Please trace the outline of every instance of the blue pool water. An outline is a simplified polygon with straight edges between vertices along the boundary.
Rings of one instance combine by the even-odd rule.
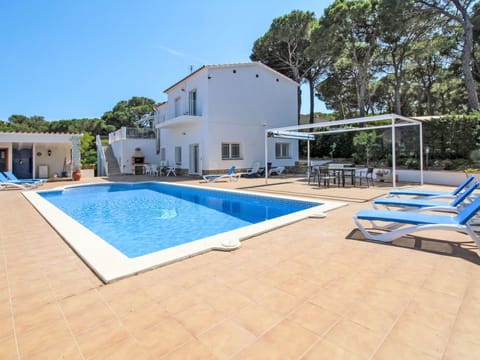
[[[185,243],[189,242],[320,205],[316,202],[283,199],[205,189],[194,188],[162,183],[136,183],[130,184],[123,183],[119,184],[99,184],[66,188],[61,190],[39,192],[37,193],[130,258],[137,257]]]

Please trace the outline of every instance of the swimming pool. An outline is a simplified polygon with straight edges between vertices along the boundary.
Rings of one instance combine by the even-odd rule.
[[[70,186],[52,190],[23,193],[27,198],[105,283],[111,280],[213,249],[230,250],[239,247],[241,240],[309,216],[318,216],[333,206],[324,202],[262,195],[236,191],[216,190],[193,186],[153,182],[140,183],[110,183]]]

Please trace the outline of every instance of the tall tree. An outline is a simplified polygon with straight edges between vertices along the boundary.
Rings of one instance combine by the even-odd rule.
[[[477,1],[473,0],[415,0],[423,9],[428,8],[434,9],[436,11],[442,16],[460,25],[463,31],[462,57],[462,70],[464,77],[465,86],[467,91],[469,111],[470,110],[480,111],[480,106],[474,80],[472,70],[473,33],[473,27],[470,15],[471,10]]]
[[[431,16],[426,16],[420,17],[414,6],[414,0],[380,0],[378,8],[378,16],[380,28],[379,35],[380,43],[387,72],[389,72],[393,75],[394,83],[394,107],[393,111],[398,114],[402,114],[401,88],[405,77],[405,67],[411,57],[415,54],[414,48],[415,43],[428,36],[431,32],[433,22]]]
[[[127,101],[123,100],[117,103],[112,110],[105,113],[102,117],[106,124],[114,126],[117,129],[123,127],[138,127],[138,122],[144,115],[152,115],[154,111],[153,108],[155,101],[145,97],[133,97]]]
[[[310,98],[313,99],[314,84],[319,75],[318,67],[318,63],[307,56],[306,50],[310,44],[310,35],[317,23],[313,12],[295,10],[288,14],[274,19],[268,31],[261,37],[254,42],[252,53],[250,57],[252,61],[260,61],[294,80],[300,84],[305,80],[310,83]],[[299,87],[298,92],[298,120],[300,119],[301,97],[301,90]],[[314,109],[312,100],[310,114],[312,123]]]
[[[333,4],[328,7],[319,21],[319,25],[312,34],[312,53],[319,57],[329,54],[331,67],[330,74],[335,73],[336,69],[344,69],[349,68],[351,72],[351,78],[355,80],[358,112],[361,117],[366,115],[368,103],[368,83],[374,70],[373,65],[373,58],[377,49],[378,26],[377,9],[378,0],[335,0]]]

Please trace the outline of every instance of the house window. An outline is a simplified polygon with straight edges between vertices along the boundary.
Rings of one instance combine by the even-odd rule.
[[[197,91],[195,90],[193,90],[189,92],[189,115],[197,116]]]
[[[175,112],[175,117],[177,117],[181,115],[181,99],[182,98],[178,97],[174,100]]]
[[[181,165],[182,161],[182,150],[181,146],[176,146],[175,149],[175,161],[176,165]]]
[[[166,161],[166,151],[165,147],[162,147],[160,150],[160,160],[162,161]]]
[[[241,158],[240,155],[240,144],[238,143],[222,143],[222,160],[236,160]]]
[[[288,158],[290,158],[290,143],[276,143],[275,146],[275,154],[277,159]]]

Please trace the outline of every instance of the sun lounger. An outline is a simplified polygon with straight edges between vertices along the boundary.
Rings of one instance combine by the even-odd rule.
[[[26,190],[32,189],[38,186],[40,184],[36,183],[27,183],[19,181],[8,180],[3,173],[0,172],[0,183],[5,189],[12,188]]]
[[[204,175],[202,178],[208,182],[215,182],[222,179],[228,179],[231,181],[238,181],[239,177],[240,177],[241,173],[239,173],[235,174],[234,172],[236,167],[232,166],[228,171],[227,173],[221,174],[212,174]]]
[[[458,212],[465,205],[465,201],[472,193],[478,187],[479,183],[475,180],[466,190],[455,197],[453,201],[438,201],[436,197],[424,198],[389,197],[385,198],[378,198],[373,201],[372,204],[375,209],[379,209],[379,205],[387,208],[394,207],[402,207],[406,209],[417,208],[421,208],[429,210]]]
[[[474,225],[470,225],[469,222],[476,214],[480,208],[480,195],[473,202],[469,204],[454,216],[421,213],[410,211],[370,210],[360,210],[353,218],[354,221],[358,228],[367,239],[384,242],[390,242],[405,235],[420,231],[431,230],[446,230],[465,233],[471,237],[480,249],[480,240],[474,230]],[[390,231],[379,233],[372,233],[366,230],[360,221],[369,221],[372,225],[374,229],[395,229]],[[377,222],[383,223],[388,225],[379,226]]]
[[[456,189],[451,192],[433,191],[426,190],[404,189],[394,189],[389,192],[389,195],[397,196],[400,195],[406,195],[424,197],[429,197],[433,196],[440,197],[450,197],[452,198],[456,196],[463,190],[475,179],[474,176],[471,175],[461,183]]]
[[[8,171],[4,171],[3,173],[8,180],[17,182],[28,183],[37,183],[42,184],[47,181],[45,180],[47,179],[39,179],[35,178],[27,179],[18,179],[13,173],[13,172]]]
[[[274,167],[269,170],[268,175],[269,176],[273,175],[273,174],[281,176],[285,170],[285,167],[281,166],[277,166],[279,167]]]
[[[247,171],[246,172],[238,173],[238,176],[244,176],[250,178],[259,176],[260,164],[260,162],[255,162],[251,168],[247,169]]]

